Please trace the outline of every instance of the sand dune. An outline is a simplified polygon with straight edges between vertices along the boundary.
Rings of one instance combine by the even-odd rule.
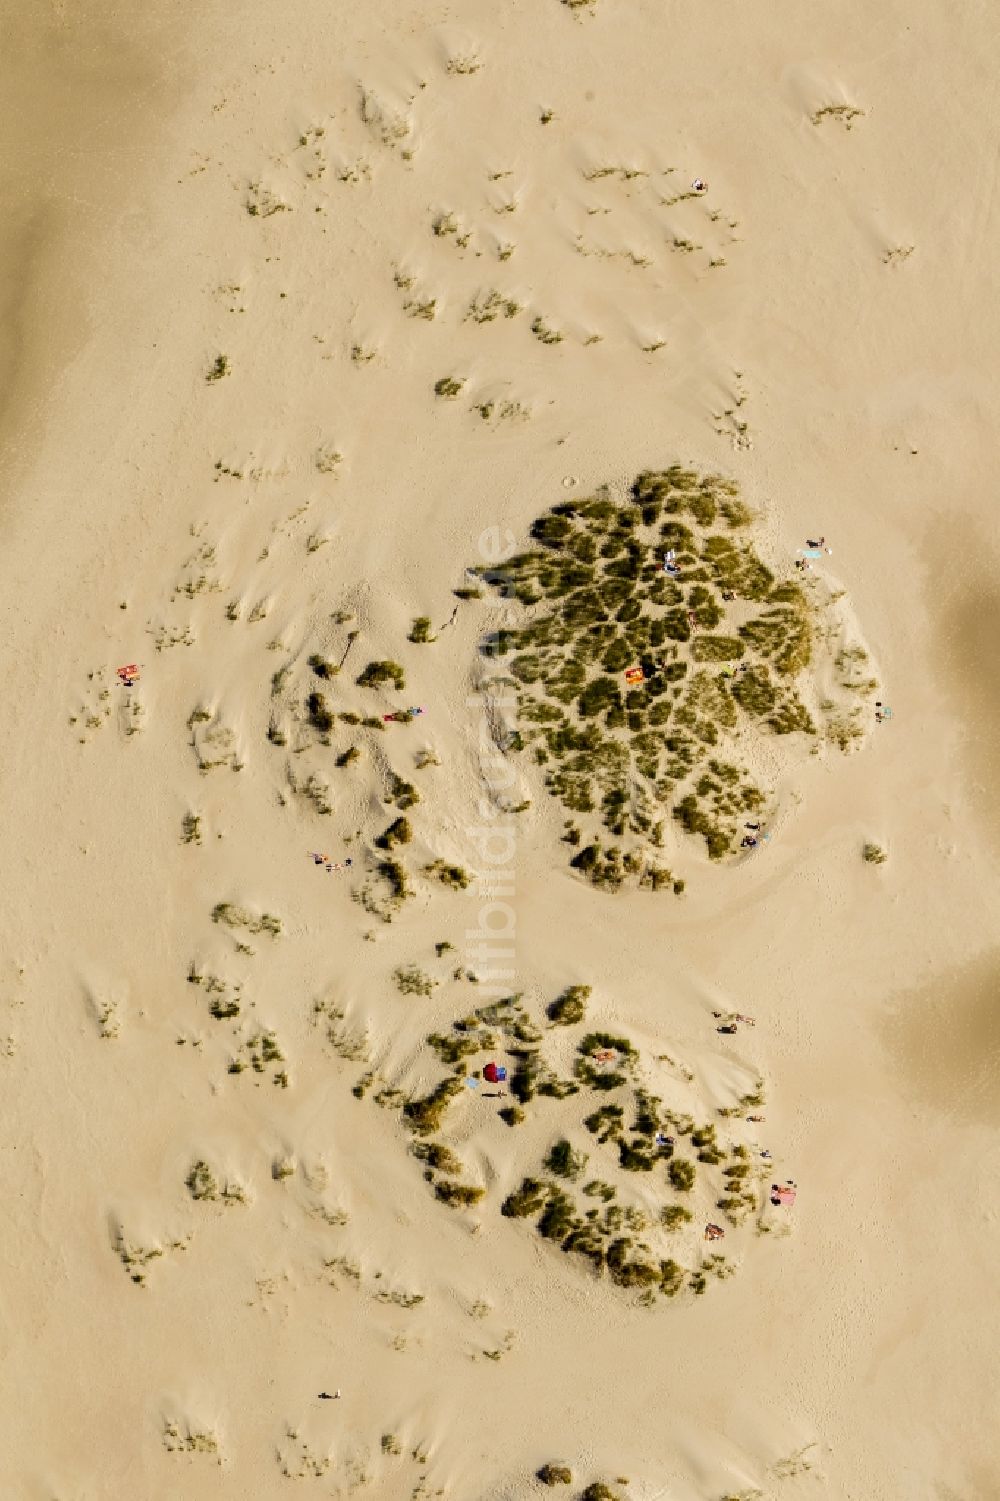
[[[0,1300],[5,1496],[78,1498],[321,1495],[512,1497],[555,1490],[591,1501],[791,1501],[809,1496],[978,1501],[1000,1492],[994,1435],[997,1134],[993,610],[989,415],[994,404],[992,26],[987,12],[704,8],[688,15],[605,0],[371,12],[317,5],[126,17],[95,4],[5,17],[0,401],[6,703],[1,754],[6,830],[0,1028],[7,1208]]]

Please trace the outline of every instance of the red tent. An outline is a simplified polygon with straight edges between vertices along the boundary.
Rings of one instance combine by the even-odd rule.
[[[507,1076],[507,1072],[506,1068],[491,1061],[484,1067],[483,1074],[485,1080],[492,1083],[504,1082]]]

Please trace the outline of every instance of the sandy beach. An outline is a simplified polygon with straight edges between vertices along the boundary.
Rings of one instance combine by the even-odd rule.
[[[1000,1151],[998,557],[990,460],[997,391],[995,19],[988,5],[672,7],[608,0],[452,5],[128,7],[7,4],[0,9],[0,522],[4,672],[0,1104],[6,1209],[0,1240],[0,1492],[21,1501],[110,1501],[311,1496],[608,1501],[990,1501],[1000,1494],[996,1421]]]

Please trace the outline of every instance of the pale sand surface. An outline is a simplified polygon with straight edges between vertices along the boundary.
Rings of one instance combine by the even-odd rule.
[[[4,1496],[46,1501],[283,1496],[294,1474],[306,1493],[476,1497],[544,1495],[530,1475],[546,1459],[572,1464],[575,1494],[599,1476],[626,1497],[985,1501],[1000,1494],[996,1425],[1000,1064],[996,639],[1000,628],[994,498],[997,21],[989,5],[702,5],[693,10],[601,0],[589,16],[551,0],[502,6],[248,4],[200,12],[5,14],[7,220],[2,240],[3,860],[0,1034],[5,1212],[0,1241],[0,1440]],[[441,1075],[419,1044],[476,999],[468,986],[400,996],[391,971],[413,961],[444,979],[483,898],[422,885],[390,925],[351,900],[354,875],[317,870],[309,849],[362,859],[389,817],[377,776],[389,766],[418,784],[417,851],[475,868],[484,789],[474,685],[479,635],[502,618],[494,601],[469,604],[430,647],[405,641],[414,616],[445,622],[484,528],[522,537],[545,506],[675,460],[732,477],[762,515],[760,549],[782,567],[816,530],[834,547],[821,571],[846,592],[895,714],[853,755],[804,759],[787,781],[770,845],[755,859],[713,868],[692,844],[670,850],[685,896],[598,892],[570,875],[559,838],[564,813],[533,782],[515,842],[516,984],[539,1006],[571,982],[594,986],[591,1019],[689,1063],[707,1111],[762,1073],[775,1176],[800,1185],[787,1233],[731,1239],[739,1274],[708,1291],[646,1308],[498,1211],[555,1134],[543,1112],[509,1132],[479,1096],[458,1101],[455,1145],[488,1195],[474,1210],[452,1211],[431,1197],[397,1112],[351,1097],[357,1075],[312,1022],[317,996],[342,1007],[387,1081],[423,1091]],[[349,665],[391,656],[408,670],[404,698],[330,684],[337,706],[423,704],[426,718],[373,737],[356,771],[267,743],[271,673],[292,660],[303,698],[311,651],[337,657],[350,627],[362,631]],[[190,964],[242,988],[287,1053],[290,1088],[226,1072],[240,1029],[210,1018]],[[219,900],[280,914],[285,931],[242,952],[210,915]],[[203,704],[233,732],[229,765],[199,774],[187,720]],[[183,1180],[196,1157],[248,1187],[247,1205],[194,1203]],[[526,311],[482,325],[464,319],[471,297],[496,286]],[[134,1287],[113,1247],[119,1224],[130,1244],[164,1250]],[[361,87],[410,129],[392,144],[360,118]],[[290,792],[287,768],[330,782],[331,817]],[[756,1029],[718,1038],[711,1009],[747,1010]],[[485,422],[469,407],[517,400],[531,416]],[[251,182],[289,206],[269,217],[245,212]],[[742,390],[750,447],[720,414]],[[451,374],[468,382],[457,401],[435,399],[433,382]],[[143,664],[131,697],[113,679],[126,661]],[[832,103],[862,110],[851,122],[809,116]],[[404,314],[414,296],[437,299],[433,321]],[[200,813],[203,843],[182,844],[182,819]],[[530,336],[534,316],[565,335],[552,346]],[[382,1288],[424,1295],[412,1309],[377,1297]],[[700,175],[708,196],[663,205]],[[861,862],[869,838],[890,851],[882,868]],[[169,1447],[212,1434],[218,1455]],[[344,456],[333,475],[313,463],[327,446]],[[602,165],[649,174],[589,178]],[[232,374],[204,380],[220,352]],[[424,745],[442,764],[413,771]]]

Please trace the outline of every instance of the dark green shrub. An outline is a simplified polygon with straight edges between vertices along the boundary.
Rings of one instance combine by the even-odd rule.
[[[535,1093],[542,1071],[541,1061],[537,1053],[525,1051],[521,1056],[510,1081],[510,1092],[522,1105],[528,1103]]]
[[[441,1179],[436,1182],[434,1188],[436,1197],[452,1207],[468,1207],[476,1203],[484,1196],[485,1190],[481,1187],[472,1186],[458,1182],[452,1179]]]
[[[409,843],[412,839],[412,828],[405,816],[400,816],[391,822],[383,832],[375,840],[376,847],[386,850],[392,850],[396,845]]]
[[[731,845],[731,836],[708,817],[693,794],[688,794],[672,809],[673,817],[679,821],[688,833],[700,834],[704,839],[711,859],[719,859],[729,852]]]
[[[574,1181],[578,1178],[587,1162],[587,1154],[574,1150],[567,1138],[560,1138],[553,1146],[545,1160],[545,1168],[558,1176]]]
[[[599,1108],[584,1119],[584,1124],[591,1133],[596,1135],[602,1144],[619,1135],[623,1126],[623,1108],[615,1104],[608,1104]]]
[[[397,807],[402,810],[407,810],[420,801],[420,795],[415,786],[402,778],[394,772],[389,773],[389,788],[387,801],[394,802]]]
[[[390,682],[396,690],[402,690],[405,686],[405,676],[403,668],[397,663],[386,660],[370,661],[356,679],[357,685],[367,688],[376,688]]]
[[[777,734],[800,733],[815,734],[815,725],[803,703],[793,694],[784,699],[767,721],[769,727]]]
[[[590,682],[578,698],[579,713],[585,717],[595,717],[607,709],[621,708],[621,696],[618,686],[610,677],[602,675]]]
[[[685,1224],[690,1222],[692,1218],[691,1212],[685,1207],[679,1204],[672,1204],[663,1207],[660,1212],[660,1223],[669,1231],[675,1231]]]
[[[669,1161],[667,1172],[671,1186],[678,1192],[689,1192],[694,1185],[696,1174],[695,1165],[687,1159],[674,1157]]]
[[[562,1242],[577,1225],[577,1221],[573,1211],[573,1202],[567,1194],[555,1186],[550,1186],[546,1202],[538,1223],[538,1231],[544,1238]]]
[[[651,1171],[656,1161],[655,1156],[635,1145],[631,1144],[623,1139],[618,1141],[620,1166],[624,1169],[630,1171]]]
[[[333,727],[335,720],[322,693],[315,691],[308,695],[306,702],[306,709],[310,725],[320,733],[329,733]]]
[[[620,1237],[612,1242],[606,1253],[607,1266],[612,1279],[617,1285],[628,1288],[653,1286],[660,1282],[661,1276],[659,1266],[651,1262],[629,1257],[631,1242],[628,1237]]]
[[[572,1025],[584,1021],[587,1001],[591,994],[591,986],[575,985],[567,988],[548,1007],[546,1013],[550,1021],[557,1025]]]
[[[433,1142],[419,1142],[414,1145],[413,1150],[415,1156],[426,1162],[432,1171],[439,1171],[455,1177],[462,1171],[463,1164],[454,1152],[444,1144]]]
[[[387,860],[379,863],[377,873],[388,883],[393,900],[404,901],[410,894],[410,887],[405,868],[398,860]]]
[[[532,525],[530,531],[533,538],[547,547],[555,549],[562,548],[573,534],[573,524],[564,516],[549,512],[537,519]]]
[[[636,654],[626,640],[620,637],[616,637],[607,648],[603,658],[603,666],[611,673],[622,672],[630,663]]]
[[[670,1259],[660,1261],[660,1290],[666,1297],[673,1297],[682,1289],[684,1281],[684,1269],[675,1261]]]
[[[414,1131],[421,1135],[429,1135],[439,1129],[448,1105],[463,1088],[463,1080],[453,1075],[442,1080],[431,1093],[424,1097],[407,1102],[403,1108],[403,1113]]]
[[[540,1211],[545,1203],[549,1192],[549,1187],[540,1180],[525,1176],[519,1188],[506,1197],[501,1206],[501,1213],[506,1217],[532,1217]]]

